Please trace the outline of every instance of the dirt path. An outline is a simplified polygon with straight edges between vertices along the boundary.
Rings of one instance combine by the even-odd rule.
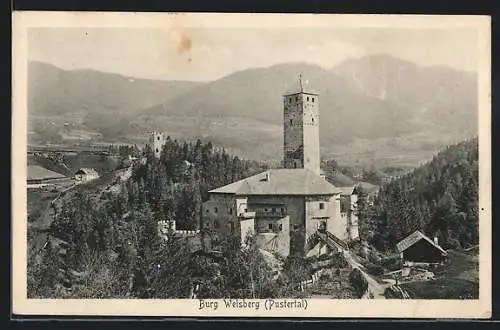
[[[361,299],[370,299],[370,293],[373,294],[373,299],[386,299],[384,295],[385,289],[392,285],[389,283],[385,284],[381,284],[375,279],[370,275],[364,271],[363,266],[357,261],[353,257],[347,250],[344,254],[347,262],[351,265],[352,268],[357,268],[362,274],[365,278],[368,284],[368,288],[365,294]]]

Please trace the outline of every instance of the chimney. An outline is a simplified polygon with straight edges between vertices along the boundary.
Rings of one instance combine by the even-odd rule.
[[[434,236],[434,244],[439,245],[438,242],[438,237],[436,236]]]

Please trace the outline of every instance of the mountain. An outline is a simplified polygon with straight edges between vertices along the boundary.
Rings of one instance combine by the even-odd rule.
[[[168,100],[186,91],[199,83],[183,81],[163,81],[133,78],[120,75],[85,69],[81,70],[66,71],[45,63],[35,62],[30,62],[28,67],[29,109],[29,114],[60,114],[81,111],[89,113],[117,112],[127,112],[149,107]]]
[[[478,138],[473,138],[448,147],[435,155],[431,161],[398,179],[386,185],[382,186],[375,201],[374,214],[360,222],[363,231],[378,248],[392,248],[399,241],[416,230],[420,230],[431,237],[438,237],[440,244],[445,248],[456,248],[472,246],[478,244],[478,188]],[[374,230],[367,230],[371,223]]]
[[[28,71],[28,109],[30,120],[30,129],[42,130],[47,128],[48,122],[53,122],[62,128],[64,123],[76,124],[79,129],[100,133],[105,124],[115,123],[132,112],[164,102],[180,94],[197,85],[195,82],[177,81],[163,81],[140,79],[92,70],[77,70],[67,71],[48,64],[37,62],[29,62]]]
[[[254,158],[281,158],[282,134],[282,94],[289,86],[297,81],[298,72],[302,74],[320,94],[320,137],[323,155],[337,156],[347,154],[374,152],[373,158],[385,153],[392,155],[404,152],[424,151],[425,156],[413,155],[417,159],[429,157],[434,152],[446,145],[474,135],[477,131],[477,88],[475,75],[441,67],[421,67],[410,62],[384,55],[374,55],[344,62],[332,70],[327,70],[318,66],[301,63],[280,64],[265,68],[255,68],[237,72],[215,81],[197,86],[161,104],[140,112],[134,123],[145,130],[148,122],[160,123],[173,136],[200,135],[235,151]],[[184,122],[180,128],[175,122]]]
[[[374,55],[369,57],[347,60],[336,67],[333,72],[341,76],[347,85],[363,94],[382,100],[397,106],[398,111],[405,114],[405,121],[416,129],[426,128],[431,129],[447,129],[446,123],[452,123],[459,130],[464,130],[471,134],[475,134],[477,129],[476,113],[470,110],[477,108],[477,86],[475,74],[469,72],[459,71],[444,67],[421,67],[413,63],[385,55]]]
[[[130,78],[88,70],[65,71],[37,63],[30,64],[30,118],[38,118],[43,122],[54,120],[52,131],[45,126],[43,130],[38,128],[49,140],[59,135],[65,141],[71,137],[136,143],[145,141],[147,133],[156,128],[177,139],[200,139],[224,147],[232,153],[245,158],[276,160],[282,157],[282,142],[283,92],[297,82],[299,72],[320,95],[320,138],[323,157],[341,159],[348,163],[363,161],[380,161],[383,167],[396,164],[414,166],[429,158],[441,148],[477,134],[477,83],[475,74],[442,67],[422,67],[410,62],[385,55],[373,55],[345,61],[331,70],[304,63],[289,63],[240,71],[211,82],[203,83],[154,81]],[[83,125],[83,130],[92,131],[86,135],[78,131],[60,132],[60,116]]]

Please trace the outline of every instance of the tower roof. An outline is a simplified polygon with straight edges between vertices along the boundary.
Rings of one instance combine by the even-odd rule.
[[[304,80],[301,74],[300,74],[297,80],[293,85],[292,85],[285,91],[284,96],[302,93],[310,94],[319,95],[317,91],[312,88],[309,83],[308,80]]]

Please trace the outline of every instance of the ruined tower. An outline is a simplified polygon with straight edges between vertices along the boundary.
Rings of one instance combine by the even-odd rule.
[[[303,82],[301,74],[299,76],[298,83],[285,93],[283,97],[284,105],[284,168],[304,168],[312,170],[319,175],[320,171],[319,132],[319,95],[308,86],[307,82]]]
[[[151,147],[156,158],[160,158],[161,152],[166,141],[165,138],[164,134],[160,132],[154,131],[151,136],[150,141]]]

